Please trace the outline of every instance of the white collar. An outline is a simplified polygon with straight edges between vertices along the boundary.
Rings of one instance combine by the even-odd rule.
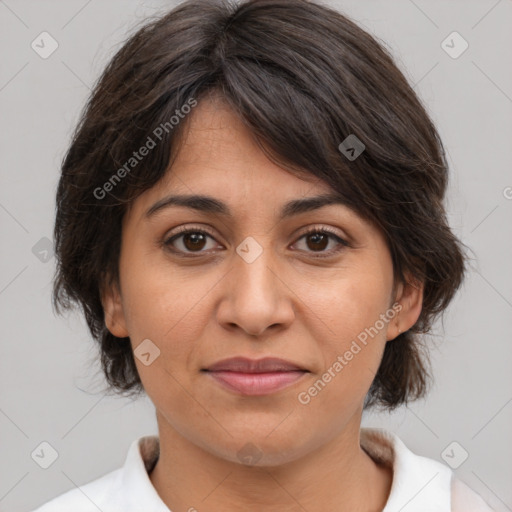
[[[447,466],[434,460],[419,456],[410,451],[396,435],[383,429],[360,428],[360,442],[363,449],[375,460],[393,468],[393,482],[386,506],[382,512],[433,512],[450,512],[450,488],[452,472]],[[119,501],[119,510],[129,510],[134,503],[144,504],[144,509],[153,512],[170,512],[157,493],[150,480],[148,472],[152,470],[159,456],[159,437],[155,435],[142,437],[132,442],[125,463],[121,469],[118,494],[114,488],[113,493]]]
[[[410,451],[397,435],[383,429],[369,428],[360,428],[360,443],[362,448],[375,460],[393,468],[393,481],[387,503],[382,512],[433,512],[451,512],[451,486],[452,470],[445,465],[435,460],[420,456]]]

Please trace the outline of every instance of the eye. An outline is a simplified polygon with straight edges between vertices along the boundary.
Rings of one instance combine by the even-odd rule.
[[[208,239],[214,240],[213,235],[203,228],[202,229],[194,228],[180,228],[179,233],[172,236],[164,241],[164,246],[176,253],[182,253],[186,254],[206,252],[204,249],[207,245]],[[214,245],[209,248],[215,248],[215,243]]]
[[[215,241],[214,235],[204,228],[191,228],[184,227],[178,229],[178,233],[174,234],[164,241],[164,246],[176,254],[186,256],[188,255],[206,253],[208,249],[214,249],[216,246],[215,242],[208,248],[208,239]],[[336,232],[325,227],[319,228],[314,226],[302,234],[295,244],[296,245],[303,240],[305,241],[306,249],[298,249],[302,251],[314,253],[314,257],[319,258],[332,256],[350,245],[347,242],[337,235]],[[332,249],[326,250],[329,244],[334,245]]]
[[[298,242],[304,239],[306,247],[312,249],[308,251],[306,248],[306,252],[321,253],[313,256],[319,258],[332,256],[350,245],[346,241],[337,235],[334,231],[324,227],[320,228],[314,227],[309,229],[299,238]],[[325,250],[329,245],[330,241],[334,247],[329,250]]]

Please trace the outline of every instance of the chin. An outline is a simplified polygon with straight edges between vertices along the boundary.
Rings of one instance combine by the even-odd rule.
[[[283,428],[283,424],[276,430],[277,421],[272,428],[265,427],[257,428],[253,426],[246,428],[237,427],[236,430],[226,425],[226,429],[232,436],[227,435],[222,439],[213,440],[210,436],[205,442],[203,448],[215,456],[231,462],[250,467],[273,467],[292,462],[305,455],[322,443],[304,437],[304,431],[299,433],[300,429]]]

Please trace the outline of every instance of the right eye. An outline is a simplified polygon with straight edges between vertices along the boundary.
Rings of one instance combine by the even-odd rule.
[[[213,235],[204,229],[192,228],[182,228],[178,233],[171,236],[164,241],[164,245],[173,252],[177,253],[181,253],[181,255],[188,255],[196,253],[203,253],[208,251],[203,250],[207,244],[209,239],[214,240]]]

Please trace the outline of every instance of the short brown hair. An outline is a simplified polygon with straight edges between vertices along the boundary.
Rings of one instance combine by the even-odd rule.
[[[81,306],[91,333],[100,344],[102,368],[109,385],[115,392],[130,394],[143,391],[128,338],[116,338],[105,326],[100,290],[109,282],[117,282],[122,220],[127,207],[139,194],[155,185],[167,172],[171,155],[185,122],[162,132],[161,141],[128,173],[126,165],[134,150],[142,146],[158,126],[164,126],[191,97],[198,101],[214,91],[243,119],[270,158],[292,172],[313,174],[331,186],[355,211],[378,226],[387,238],[397,279],[404,280],[407,274],[424,283],[423,309],[415,326],[386,345],[383,360],[366,398],[365,407],[379,405],[390,408],[424,395],[428,386],[428,360],[418,334],[429,332],[434,318],[446,308],[463,279],[465,263],[461,243],[449,229],[443,204],[448,168],[442,143],[424,107],[386,49],[378,41],[342,14],[320,4],[304,0],[250,0],[241,2],[189,0],[139,29],[113,57],[94,88],[65,157],[57,193],[57,209],[54,233],[57,264],[52,301],[58,313],[76,303]],[[358,158],[350,160],[337,147],[350,135],[355,135],[366,147]]]

